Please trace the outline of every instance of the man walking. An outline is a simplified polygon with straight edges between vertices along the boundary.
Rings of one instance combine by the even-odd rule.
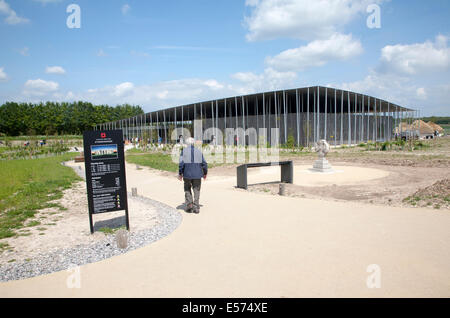
[[[201,177],[206,180],[208,169],[207,163],[204,158],[202,152],[194,146],[195,140],[191,137],[186,140],[187,147],[182,150],[179,163],[179,175],[178,177],[180,181],[184,179],[185,205],[187,214],[193,212],[198,214],[200,209],[199,202],[201,183]],[[191,192],[191,187],[194,193],[194,201]]]

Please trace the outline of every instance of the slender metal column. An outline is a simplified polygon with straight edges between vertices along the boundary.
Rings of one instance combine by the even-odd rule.
[[[267,110],[268,116],[268,127],[267,134],[269,142],[270,144],[271,142],[271,120],[272,116],[271,107],[271,100],[269,95],[268,106],[268,112]]]
[[[241,98],[242,117],[242,127],[245,131],[245,103],[243,95]],[[245,135],[242,137],[245,139]],[[245,146],[245,140],[243,142]]]
[[[224,133],[225,135],[225,130],[227,127],[227,101],[225,97],[224,102]]]
[[[317,127],[317,138],[316,142],[317,142],[321,139],[320,128],[320,88],[318,85],[317,90]]]
[[[157,143],[159,143],[159,136],[160,138],[159,133],[159,112],[156,112],[156,117],[157,121],[156,125],[157,137]]]
[[[364,134],[365,131],[364,129],[365,111],[365,95],[362,95],[362,120],[361,125],[362,123],[361,135],[361,139],[364,143],[365,140],[364,139],[365,132]]]
[[[235,127],[237,130],[238,126],[238,119],[237,104],[237,97],[235,97],[235,119],[236,125]]]
[[[175,138],[177,139],[175,140],[178,140],[178,136],[177,117],[176,113],[177,107],[175,107],[174,110],[174,116],[175,128],[176,134],[177,134]]]
[[[244,98],[245,105],[246,121],[246,129],[250,128],[249,127],[249,113],[248,106],[249,100],[247,97],[246,99]]]
[[[149,135],[151,143],[153,143],[153,126],[152,117],[152,113],[149,113],[150,124],[149,131]]]
[[[370,117],[371,119],[370,112],[370,96],[368,96],[368,100],[367,117],[367,142],[369,142],[370,138]]]
[[[348,144],[350,147],[351,143],[351,120],[350,97],[350,92],[348,91],[348,123]]]
[[[264,130],[266,127],[265,114],[266,116],[265,103],[265,95],[263,92],[263,126]]]
[[[363,140],[362,135],[363,137],[362,127],[362,123],[363,119],[362,114],[362,104],[361,99],[363,102],[364,98],[364,96],[363,94],[358,104],[359,118],[359,142],[360,144]]]
[[[316,102],[316,90],[314,90],[314,128],[313,126],[314,130],[314,143],[317,142],[317,124],[316,111],[317,107]]]
[[[165,143],[166,145],[167,143],[167,128],[166,124],[167,124],[166,122],[165,111],[163,111],[164,127]]]
[[[341,91],[341,109],[340,128],[341,132],[340,133],[340,145],[342,146],[344,143],[343,126],[344,112],[343,114],[344,102],[344,93],[342,89]]]
[[[193,118],[191,122],[191,127],[194,139],[198,137],[197,135],[196,137],[196,130],[194,126],[195,126],[196,114],[196,105],[194,102],[194,111]]]
[[[216,132],[215,124],[214,107],[214,103],[215,102],[211,101],[211,128],[213,128],[214,136]],[[206,113],[206,108],[205,111]]]
[[[284,119],[284,137],[285,145],[287,142],[287,113],[286,98],[286,94],[284,90],[283,91],[283,101]]]
[[[300,128],[302,131],[303,124],[302,117],[304,106],[303,108],[304,103],[303,99],[303,95],[301,92],[299,97],[300,101],[300,109],[299,116]],[[302,133],[300,138],[302,139],[303,137],[303,131],[300,133]],[[299,145],[303,145],[303,143],[300,143],[300,139],[299,141]]]
[[[275,113],[275,122],[276,126],[274,127],[279,128],[278,123],[278,115],[279,117],[278,109],[277,96],[275,91],[274,93],[274,97]]]
[[[215,105],[216,103],[215,107],[216,105],[215,114],[216,118],[215,123],[215,127],[216,127],[214,132],[215,134],[216,146],[217,144],[217,139],[219,126],[218,125],[218,100],[214,101],[216,102]]]
[[[181,115],[182,113],[181,120],[182,131],[181,133],[183,137],[183,141],[184,139],[184,106],[182,106],[181,109]]]
[[[392,140],[392,136],[391,121],[390,104],[388,101],[388,119],[387,117],[388,123],[387,122],[388,126],[388,139],[389,141]]]
[[[325,122],[324,127],[324,139],[327,140],[328,140],[327,135],[327,117],[328,101],[327,86],[325,89],[325,113],[324,118]]]
[[[375,104],[374,102],[375,106],[375,142],[379,141],[378,140],[378,112],[377,103],[377,99],[375,99]]]
[[[310,101],[309,86],[307,89],[307,147],[309,147],[310,133],[310,124],[309,117]]]
[[[259,133],[259,112],[258,97],[259,96],[255,95],[255,99],[256,111],[256,122],[257,136]]]
[[[337,91],[338,90],[334,89],[334,142],[335,148],[337,145]]]
[[[299,99],[298,93],[298,89],[296,89],[296,118],[297,136],[297,146],[300,146],[300,142],[299,125],[299,102],[298,97]]]
[[[355,99],[354,104],[354,113],[352,117],[353,119],[354,117],[354,144],[358,143],[357,142],[357,95],[355,92],[354,94]]]
[[[140,135],[140,140],[143,140],[143,119],[142,121],[143,115],[140,115],[140,125],[139,129]]]

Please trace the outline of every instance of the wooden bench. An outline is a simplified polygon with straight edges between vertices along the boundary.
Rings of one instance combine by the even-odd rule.
[[[283,161],[281,162],[277,162],[255,163],[251,163],[242,165],[237,167],[237,188],[248,189],[247,174],[247,169],[252,168],[272,166],[281,166],[281,183],[293,183],[293,161]]]
[[[80,162],[84,162],[84,152],[81,152],[80,155],[75,157],[74,160],[77,164],[78,161],[78,163]]]

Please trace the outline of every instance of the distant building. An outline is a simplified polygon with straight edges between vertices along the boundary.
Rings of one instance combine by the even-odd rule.
[[[222,143],[225,131],[230,128],[236,131],[236,136],[224,142],[232,144],[235,140],[245,144],[249,144],[249,131],[256,131],[259,140],[260,133],[266,129],[266,140],[270,143],[286,144],[289,139],[293,139],[298,146],[309,146],[322,139],[326,139],[331,145],[354,144],[370,141],[386,141],[395,138],[395,130],[405,117],[414,118],[416,113],[414,110],[400,106],[385,100],[363,94],[326,87],[316,86],[267,92],[248,95],[223,98],[164,109],[118,121],[97,125],[95,129],[122,129],[126,139],[151,135],[161,136],[163,143],[176,143],[185,128],[198,140],[206,142],[214,136],[216,141]],[[194,129],[194,120],[197,127],[200,122],[200,132]],[[277,128],[277,134],[271,133],[273,128]],[[238,131],[243,133],[238,137]],[[177,133],[172,133],[175,128]],[[399,134],[403,133],[401,128]]]

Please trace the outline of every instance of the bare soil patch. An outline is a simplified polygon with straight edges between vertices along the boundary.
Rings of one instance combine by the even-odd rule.
[[[450,172],[441,168],[414,167],[400,166],[391,166],[372,164],[356,164],[345,162],[332,162],[333,165],[367,167],[389,171],[389,175],[387,177],[349,185],[339,185],[333,184],[325,186],[313,187],[309,187],[290,184],[286,184],[286,195],[293,197],[297,197],[332,200],[347,201],[358,201],[373,204],[379,204],[393,206],[411,206],[405,199],[423,188],[427,188],[438,180],[450,177]],[[249,185],[249,191],[254,191],[263,192],[274,195],[278,195],[279,189],[279,183]],[[448,205],[441,204],[441,208],[448,208]],[[445,197],[445,192],[440,195]],[[444,192],[449,190],[442,189]]]
[[[420,189],[410,196],[404,199],[405,202],[411,204],[409,205],[424,207],[432,207],[436,209],[445,208],[450,209],[450,179],[444,179],[437,182],[430,186]]]
[[[18,236],[2,240],[2,243],[8,243],[8,249],[0,253],[0,264],[30,260],[37,255],[73,246],[90,244],[104,239],[106,235],[110,235],[115,230],[125,226],[125,220],[124,211],[120,211],[94,215],[94,234],[90,234],[86,188],[85,181],[76,183],[71,189],[65,190],[63,197],[55,202],[62,206],[62,210],[57,207],[40,210],[30,222],[39,222],[40,224],[22,229]],[[129,209],[133,211],[130,215],[131,232],[135,232],[155,226],[157,210],[129,196]]]
[[[294,197],[301,197],[330,200],[349,201],[354,201],[393,206],[408,206],[427,207],[431,209],[449,209],[449,195],[448,180],[450,176],[450,137],[445,137],[429,142],[426,149],[418,151],[365,151],[359,147],[338,149],[333,149],[329,154],[328,159],[332,165],[349,166],[380,169],[390,172],[388,177],[347,185],[340,185],[332,184],[324,186],[310,187],[286,184],[286,195]],[[312,165],[317,156],[313,153],[295,154],[281,153],[282,160],[293,160],[295,165]],[[256,191],[274,195],[279,195],[279,183],[274,182],[265,184],[249,185],[249,191]],[[236,176],[236,165],[224,166],[211,169],[211,174],[217,174],[227,176]],[[417,200],[417,196],[428,200],[423,199]],[[409,198],[416,198],[414,201]]]

